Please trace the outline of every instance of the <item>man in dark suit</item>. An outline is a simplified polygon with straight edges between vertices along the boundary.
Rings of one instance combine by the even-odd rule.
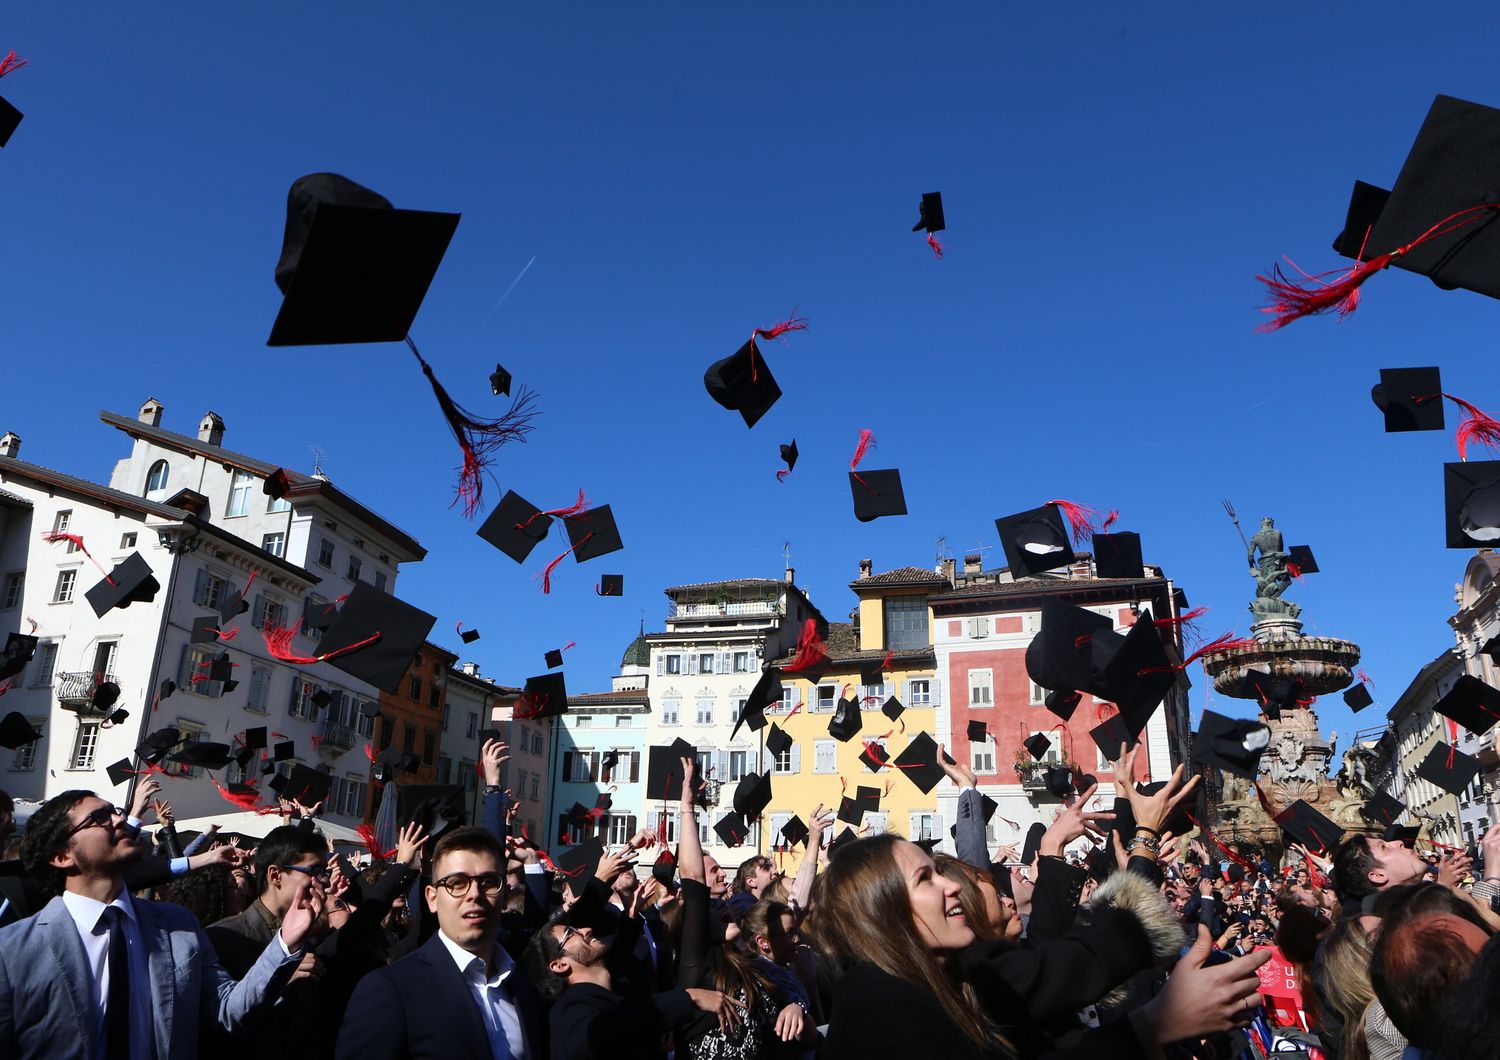
[[[545,1060],[549,1056],[546,1022],[540,997],[496,940],[506,896],[505,856],[499,840],[484,828],[460,827],[444,833],[432,850],[431,881],[424,889],[425,905],[436,917],[438,929],[417,951],[363,978],[349,1003],[336,1049],[337,1060]]]
[[[0,930],[0,1055],[10,1060],[190,1060],[198,1054],[199,1032],[213,1026],[231,1034],[247,1027],[253,1014],[272,1003],[300,958],[303,940],[321,909],[320,894],[309,887],[245,977],[238,983],[220,967],[213,949],[189,911],[178,906],[133,899],[125,886],[126,869],[145,849],[124,813],[88,791],[71,790],[52,798],[29,820],[21,858],[40,886],[59,895],[33,917]]]

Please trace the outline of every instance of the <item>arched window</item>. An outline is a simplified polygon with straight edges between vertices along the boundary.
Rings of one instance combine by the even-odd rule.
[[[146,486],[146,493],[150,493],[166,489],[168,484],[169,466],[166,460],[158,460],[151,467],[149,471]]]

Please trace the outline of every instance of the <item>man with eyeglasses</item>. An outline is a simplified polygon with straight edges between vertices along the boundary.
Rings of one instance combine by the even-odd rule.
[[[35,916],[0,930],[0,1055],[10,1060],[67,1060],[86,1056],[102,1060],[191,1060],[198,1055],[200,1032],[213,1027],[229,1035],[243,1030],[255,1013],[274,1000],[301,957],[301,946],[320,908],[308,899],[286,913],[279,931],[238,984],[219,964],[214,949],[188,909],[132,898],[125,886],[126,870],[145,849],[124,812],[85,790],[70,790],[51,799],[29,820],[21,857],[43,888],[58,895]]]
[[[310,888],[316,888],[322,898],[327,878],[325,864],[328,843],[318,833],[290,825],[284,825],[271,830],[257,845],[253,861],[257,898],[240,914],[216,922],[206,927],[206,934],[216,949],[220,962],[231,975],[243,976],[278,929],[285,914],[297,905]],[[296,982],[319,975],[317,959],[310,947],[292,980]]]
[[[439,924],[431,939],[411,954],[362,978],[349,1003],[335,1053],[337,1060],[545,1060],[549,1053],[542,999],[496,940],[506,897],[505,857],[499,839],[481,827],[458,827],[440,836],[432,852],[430,882],[424,889],[425,902]]]

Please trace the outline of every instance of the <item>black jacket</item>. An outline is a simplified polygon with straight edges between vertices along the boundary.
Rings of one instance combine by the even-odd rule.
[[[698,1011],[684,990],[672,990],[629,1000],[591,982],[568,986],[554,1006],[550,1016],[552,1060],[650,1060],[661,1054],[661,1037],[669,1031],[695,1021]]]

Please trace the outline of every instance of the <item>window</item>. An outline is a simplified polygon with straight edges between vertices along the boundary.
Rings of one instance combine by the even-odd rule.
[[[631,727],[632,721],[631,717],[627,715],[618,715],[615,719],[615,728],[627,728]]]
[[[462,786],[466,792],[474,791],[476,784],[475,762],[466,759],[461,761],[460,765]]]
[[[591,749],[576,749],[565,754],[564,775],[569,782],[582,783],[595,782],[599,775],[601,755],[598,751]]]
[[[1050,741],[1051,745],[1041,759],[1036,761],[1040,763],[1059,764],[1063,761],[1064,753],[1062,734],[1054,730],[1050,731],[1029,733],[1028,738],[1032,736],[1044,736]],[[1025,755],[1029,761],[1031,757],[1028,751]]]
[[[628,842],[635,834],[637,830],[637,816],[628,814],[612,814],[606,816],[608,843],[612,845],[622,845]]]
[[[284,496],[281,497],[269,498],[266,511],[269,513],[284,513],[291,510],[291,502]]]
[[[71,510],[60,510],[55,515],[53,531],[58,534],[69,532],[71,521]]]
[[[932,703],[931,687],[932,683],[930,679],[914,679],[909,682],[909,697],[912,706],[926,706]]]
[[[800,744],[794,742],[791,747],[782,753],[773,756],[773,773],[780,774],[788,774],[800,772]]]
[[[861,692],[862,702],[870,702],[868,701],[883,702],[886,698],[886,686],[883,681],[879,683],[871,685],[861,685]]]
[[[838,689],[837,685],[819,685],[817,691],[817,699],[816,710],[831,712],[835,707],[837,701]]]
[[[1046,691],[1034,681],[1029,681],[1030,693],[1029,703],[1032,705],[1042,705],[1045,703]]]
[[[408,698],[415,702],[420,702],[422,697],[422,679],[414,674],[409,677]]]
[[[539,776],[533,775],[531,781],[529,798],[536,801],[539,797],[539,786],[540,780]]]
[[[197,573],[193,602],[210,610],[217,610],[222,602],[227,601],[228,585],[224,579],[200,569]]]
[[[374,729],[375,714],[366,709],[375,705],[369,700],[359,700],[356,705],[355,726],[358,735],[368,739],[373,737]]]
[[[975,708],[989,707],[993,705],[993,673],[991,669],[969,669],[970,707]]]
[[[729,775],[727,779],[731,781],[737,781],[743,778],[747,772],[747,752],[742,750],[729,751],[729,760],[728,767]]]
[[[782,692],[782,696],[777,709],[785,712],[789,712],[797,705],[797,693],[794,688],[787,686],[783,686]]]
[[[334,561],[334,545],[329,539],[320,537],[318,557],[317,561],[321,566],[331,569]]]
[[[33,687],[46,687],[52,684],[55,667],[59,646],[57,642],[45,642],[40,645],[36,654],[37,663],[33,683]]]
[[[967,619],[966,624],[967,635],[972,639],[983,639],[989,635],[989,620],[987,616],[979,616]]]
[[[542,735],[539,731],[533,737],[532,752],[539,756],[544,755],[544,743]]]
[[[695,700],[696,724],[701,725],[708,725],[713,723],[714,700],[712,696],[701,696]]]
[[[99,731],[99,722],[80,722],[69,761],[69,770],[88,770],[93,768],[95,752]]]
[[[77,570],[64,570],[59,573],[52,600],[53,603],[68,603],[72,602]]]
[[[278,557],[284,557],[285,551],[285,532],[276,532],[263,535],[261,547],[267,552]]]
[[[436,782],[439,784],[447,784],[451,783],[451,775],[452,763],[450,758],[445,755],[439,755],[437,760],[436,769]]]
[[[424,733],[422,760],[425,765],[433,765],[435,761],[437,738],[435,731],[427,729]]]
[[[291,686],[291,694],[288,709],[289,716],[312,720],[316,712],[316,708],[312,701],[312,696],[317,692],[317,686],[310,681],[294,679]],[[389,737],[383,745],[382,749],[389,745]]]
[[[974,741],[970,743],[971,757],[971,769],[977,774],[995,774],[995,744],[992,736],[983,741]]]
[[[248,472],[235,470],[232,476],[228,504],[225,513],[226,517],[238,517],[247,515],[251,489],[254,479]]]
[[[664,657],[665,665],[665,672],[668,674],[681,674],[681,655],[669,654]]]
[[[715,775],[717,771],[716,764],[716,752],[711,749],[696,751],[697,775],[706,779],[715,779],[722,780],[723,778]]]
[[[429,688],[428,697],[429,708],[435,710],[442,709],[443,705],[442,696],[442,686],[435,681]]]
[[[733,672],[738,673],[746,673],[750,671],[750,653],[746,651],[733,652]]]
[[[592,727],[594,719],[592,715],[578,715],[576,721],[576,725],[581,728],[584,727]]]
[[[864,816],[865,829],[863,834],[867,837],[882,835],[888,830],[888,812],[866,812]]]
[[[376,569],[374,576],[374,584],[377,590],[384,592],[387,590],[387,585],[388,581],[386,573]]]
[[[10,768],[14,772],[23,772],[32,770],[35,765],[36,750],[41,741],[34,740],[17,749]],[[27,721],[36,729],[41,729],[45,722],[44,718],[29,717]]]
[[[410,723],[404,724],[403,741],[403,750],[406,752],[415,752],[416,744],[417,731],[416,726]]]
[[[451,704],[445,702],[442,709],[442,714],[441,727],[444,732],[448,731],[451,712]]]
[[[169,466],[166,460],[158,460],[150,466],[146,482],[146,491],[148,495],[152,493],[165,490],[168,486],[169,474]]]
[[[698,657],[698,673],[709,674],[716,672],[716,658],[714,653],[700,653]]]
[[[347,567],[346,576],[351,582],[359,580],[362,567],[362,562],[360,558],[350,554]]]
[[[187,645],[184,649],[177,682],[179,690],[216,698],[222,695],[223,682],[208,678],[217,652],[210,645]]]
[[[923,595],[889,597],[884,602],[885,636],[884,644],[887,649],[896,650],[927,647],[928,643],[928,618],[927,597]]]
[[[7,610],[16,608],[20,605],[24,586],[24,571],[8,573],[5,577],[3,593],[3,602],[0,602],[0,607]]]
[[[263,629],[268,627],[284,629],[288,627],[288,610],[287,605],[266,594],[256,594],[251,616],[251,624],[256,628]]]
[[[380,736],[378,742],[378,746],[380,750],[384,750],[391,746],[394,736],[394,720],[386,715],[380,715]]]
[[[815,752],[814,773],[821,774],[832,774],[837,772],[836,755],[836,742],[832,740],[816,740],[814,746]]]
[[[674,696],[667,696],[662,701],[662,709],[661,724],[665,726],[674,726],[679,724],[680,706],[680,697]]]
[[[478,713],[470,711],[467,718],[466,737],[471,740],[475,738],[478,730]]]
[[[911,813],[909,817],[909,839],[913,842],[942,839],[941,815],[933,813]]]

